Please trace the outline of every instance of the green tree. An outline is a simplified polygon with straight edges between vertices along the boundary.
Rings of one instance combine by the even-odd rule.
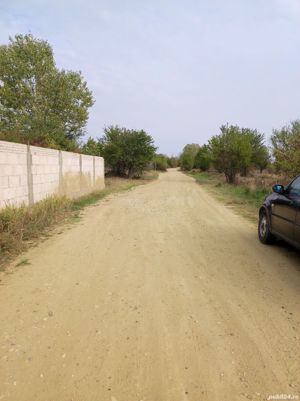
[[[89,137],[86,143],[82,145],[81,149],[82,153],[89,155],[100,156],[102,156],[103,150],[103,145],[100,139],[98,139],[96,140],[90,137]]]
[[[194,158],[192,154],[188,153],[183,153],[180,158],[180,166],[182,170],[189,171],[193,169],[194,163]]]
[[[162,154],[156,154],[153,159],[153,163],[156,170],[163,171],[167,171],[168,165],[168,161],[166,156]]]
[[[174,168],[178,167],[178,158],[173,156],[167,158],[168,165],[170,168]]]
[[[0,46],[0,126],[1,138],[7,140],[16,140],[22,142],[70,150],[78,148],[78,140],[83,135],[88,116],[88,110],[94,102],[91,91],[87,87],[86,83],[79,72],[58,70],[55,63],[52,49],[48,42],[34,38],[32,35],[17,35],[10,39],[9,44]]]
[[[194,167],[203,171],[207,171],[209,169],[211,162],[211,153],[208,145],[202,145],[204,146],[200,147],[195,157],[194,163]]]
[[[144,131],[129,130],[125,128],[121,128],[117,126],[112,126],[105,128],[104,135],[101,140],[103,147],[103,155],[107,165],[110,167],[113,173],[120,176],[139,177],[147,166],[153,159],[156,149],[153,138]]]
[[[195,158],[200,147],[198,144],[187,144],[183,149],[179,159],[179,163],[181,168],[188,171],[192,170],[194,166]]]
[[[213,163],[217,170],[224,173],[228,183],[236,183],[236,176],[245,166],[249,166],[251,164],[252,150],[251,144],[248,137],[243,134],[240,128],[236,126],[223,125],[220,129],[221,130],[221,134],[212,137],[209,142],[209,146],[211,151]]]
[[[253,166],[254,167],[259,168],[261,172],[265,168],[266,168],[269,162],[269,155],[268,148],[264,144],[264,135],[260,133],[255,129],[241,128],[241,133],[245,136],[245,140],[248,140],[250,143],[252,152],[250,165],[247,160],[247,164],[242,166],[241,173],[243,176],[247,176],[249,167]]]
[[[254,164],[258,169],[259,167],[260,173],[264,172],[262,171],[267,168],[270,162],[270,156],[269,151],[267,146],[263,145],[256,150],[254,158]]]
[[[273,133],[271,137],[272,149],[273,156],[275,160],[275,167],[278,172],[282,172],[286,174],[291,177],[296,175],[300,173],[300,120],[296,120],[289,125],[282,128],[278,130],[273,130]]]

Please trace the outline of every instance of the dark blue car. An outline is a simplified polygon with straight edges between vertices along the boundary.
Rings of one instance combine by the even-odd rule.
[[[267,196],[259,211],[258,235],[261,242],[265,244],[273,243],[276,238],[282,239],[288,242],[294,246],[300,249],[300,174],[289,185],[285,186],[278,184],[273,186],[273,193]]]

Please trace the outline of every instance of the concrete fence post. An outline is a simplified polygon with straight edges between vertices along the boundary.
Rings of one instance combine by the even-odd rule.
[[[32,156],[31,152],[30,145],[27,145],[27,176],[28,194],[28,202],[29,206],[33,205],[34,203],[33,183],[32,166]]]

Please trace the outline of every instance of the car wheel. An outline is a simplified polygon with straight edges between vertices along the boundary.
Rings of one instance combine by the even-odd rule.
[[[275,238],[273,234],[270,231],[270,227],[268,218],[266,213],[265,212],[261,212],[259,217],[258,232],[259,240],[264,244],[270,244],[274,243]]]

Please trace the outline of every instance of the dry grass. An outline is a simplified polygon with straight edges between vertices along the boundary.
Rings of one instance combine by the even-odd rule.
[[[31,206],[14,207],[10,206],[0,210],[0,268],[3,268],[13,258],[25,250],[40,238],[49,234],[49,230],[58,224],[66,221],[70,221],[73,217],[78,217],[82,209],[97,202],[108,195],[122,191],[129,190],[136,186],[144,184],[158,177],[156,173],[149,172],[139,180],[132,180],[114,177],[107,178],[105,189],[91,193],[75,200],[72,200],[66,197],[50,197]]]
[[[226,182],[224,175],[214,172],[193,172],[189,174],[194,177],[198,183],[202,185],[220,201],[240,214],[246,217],[253,222],[257,221],[258,210],[264,199],[268,194],[272,192],[272,186],[276,183],[281,183],[285,184],[289,182],[288,178],[270,174],[259,174],[258,172],[254,172],[248,177],[239,177],[238,184],[236,185],[231,185]]]
[[[17,254],[24,250],[28,241],[38,238],[44,231],[48,227],[63,220],[67,214],[71,212],[72,208],[72,201],[64,197],[50,197],[36,204],[32,207],[6,207],[0,211],[0,258],[8,257],[14,254]]]

